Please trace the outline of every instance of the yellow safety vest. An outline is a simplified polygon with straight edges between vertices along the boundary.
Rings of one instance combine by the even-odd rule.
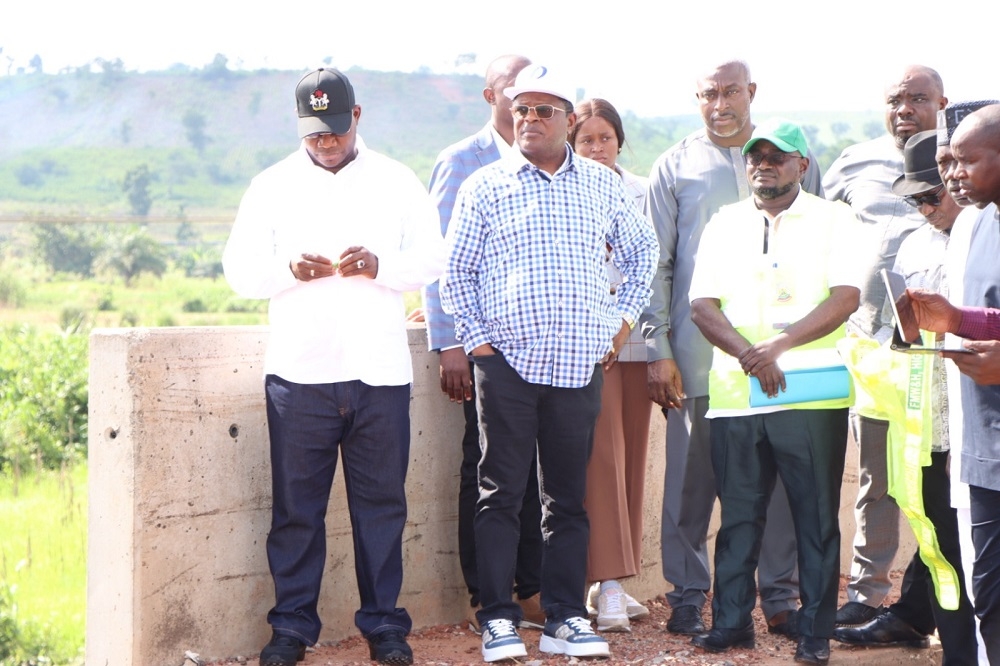
[[[825,261],[817,261],[815,257],[784,258],[784,265],[778,265],[770,255],[763,254],[754,273],[730,287],[731,293],[720,295],[720,309],[737,331],[752,344],[771,337],[790,324],[802,318],[829,297]],[[749,407],[750,380],[743,371],[738,360],[716,347],[709,377],[709,396],[712,409],[745,409]],[[786,352],[778,361],[783,370],[825,359],[824,365],[842,364],[836,348],[837,342],[846,335],[843,325],[826,336]],[[792,409],[831,409],[849,407],[853,404],[853,387],[847,397],[807,402],[788,403],[781,406]]]
[[[922,488],[922,467],[931,465],[931,356],[923,354],[901,354],[870,339],[848,337],[839,342],[839,346],[858,389],[857,412],[862,416],[888,421],[887,452],[888,490],[909,522],[917,541],[921,558],[930,571],[939,603],[946,610],[958,609],[961,591],[957,573],[941,553],[935,529],[924,510]],[[925,333],[925,339],[933,339],[933,334]]]

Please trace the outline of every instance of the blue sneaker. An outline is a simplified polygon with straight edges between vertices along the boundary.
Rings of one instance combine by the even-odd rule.
[[[492,662],[515,657],[526,657],[527,653],[523,642],[517,633],[514,623],[508,619],[496,619],[488,621],[482,625],[482,653],[484,661]]]
[[[541,652],[581,657],[610,657],[610,652],[608,643],[594,632],[589,621],[582,617],[571,617],[559,622],[547,622],[543,631],[540,641],[539,648]]]

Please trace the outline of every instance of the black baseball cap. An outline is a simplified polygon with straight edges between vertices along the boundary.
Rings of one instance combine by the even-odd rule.
[[[314,133],[329,132],[342,135],[350,131],[355,103],[354,91],[349,79],[341,72],[336,69],[319,68],[302,77],[296,86],[296,98],[298,117],[298,133],[301,138]]]

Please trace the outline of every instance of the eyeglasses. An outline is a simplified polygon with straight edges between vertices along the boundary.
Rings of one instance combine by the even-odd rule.
[[[522,119],[527,117],[532,110],[536,115],[539,119],[551,119],[556,111],[567,113],[566,109],[546,104],[542,104],[537,106],[519,105],[515,105],[510,108],[514,115]]]
[[[934,207],[940,206],[941,201],[940,194],[945,186],[943,184],[924,194],[903,196],[903,198],[906,203],[918,209],[923,205],[928,205]]]
[[[774,167],[780,167],[788,160],[794,158],[801,158],[801,155],[775,151],[777,152],[767,153],[751,152],[746,155],[747,162],[752,166],[757,167],[764,163],[768,164]]]

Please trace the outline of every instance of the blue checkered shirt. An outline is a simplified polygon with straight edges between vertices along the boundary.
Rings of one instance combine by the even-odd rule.
[[[486,343],[495,347],[526,382],[574,389],[588,384],[598,361],[611,350],[612,340],[626,317],[636,320],[648,301],[659,250],[654,233],[626,192],[621,179],[612,169],[574,155],[567,144],[567,158],[553,177],[533,165],[518,152],[476,172],[461,187],[447,239],[451,253],[441,288],[443,308],[454,315],[456,334],[467,352]],[[613,297],[603,259],[608,243],[614,248],[616,263],[625,280]]]

